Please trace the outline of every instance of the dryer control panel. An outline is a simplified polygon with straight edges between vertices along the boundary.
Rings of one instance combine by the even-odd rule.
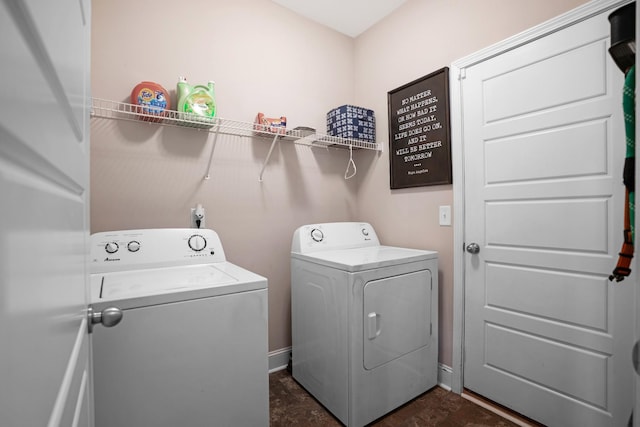
[[[303,253],[309,253],[317,251],[355,248],[373,246],[379,246],[380,243],[373,227],[369,223],[355,222],[337,222],[335,223],[323,223],[306,225],[299,228],[294,232],[292,244],[292,252]]]
[[[208,229],[200,229],[186,228],[184,229],[151,229],[129,230],[96,233],[91,235],[90,240],[91,256],[90,261],[91,273],[98,273],[160,267],[213,263],[227,261],[219,237],[215,231]]]

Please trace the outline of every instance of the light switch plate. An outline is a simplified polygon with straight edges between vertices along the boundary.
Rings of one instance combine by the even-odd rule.
[[[451,207],[450,205],[446,205],[444,206],[440,206],[439,209],[439,225],[442,226],[451,226]]]

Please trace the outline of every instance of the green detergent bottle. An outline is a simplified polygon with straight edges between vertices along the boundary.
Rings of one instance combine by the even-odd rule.
[[[180,77],[177,86],[177,96],[178,100],[177,109],[180,114],[181,119],[188,121],[185,125],[199,127],[210,127],[214,124],[212,119],[215,117],[216,111],[214,92],[214,81],[209,81],[207,86],[201,85],[192,86],[188,84],[185,77]]]

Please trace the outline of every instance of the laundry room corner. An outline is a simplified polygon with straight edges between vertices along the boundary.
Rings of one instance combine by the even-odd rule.
[[[0,189],[6,201],[0,209],[0,335],[7,350],[0,352],[0,426],[154,427],[425,426],[493,426],[640,427],[640,257],[634,255],[636,133],[636,46],[640,16],[634,0],[83,0],[59,2],[0,0],[0,86]]]

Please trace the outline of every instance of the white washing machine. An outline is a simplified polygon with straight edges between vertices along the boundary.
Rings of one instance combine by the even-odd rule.
[[[346,426],[359,427],[371,422],[435,386],[437,382],[438,332],[437,316],[438,296],[437,252],[385,246],[381,246],[374,230],[369,223],[353,223],[309,224],[297,229],[293,237],[291,259],[292,337],[292,376]]]
[[[108,307],[116,307],[123,311],[122,322],[113,328],[94,327],[92,337],[94,377],[95,425],[99,427],[144,426],[164,427],[265,426],[269,426],[269,406],[267,345],[267,279],[226,261],[220,238],[212,229],[152,229],[96,233],[91,236],[91,298],[94,312],[101,312]]]

